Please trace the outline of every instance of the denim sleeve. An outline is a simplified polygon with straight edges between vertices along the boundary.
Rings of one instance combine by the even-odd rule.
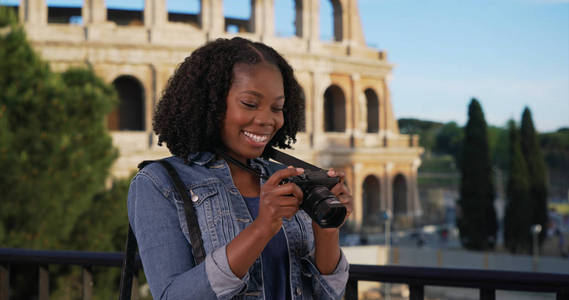
[[[128,196],[128,209],[129,219],[137,240],[144,271],[154,299],[185,299],[190,295],[199,299],[219,299],[230,298],[244,288],[249,276],[248,273],[242,280],[235,276],[230,270],[224,246],[207,255],[205,261],[197,266],[194,265],[191,247],[183,233],[181,228],[177,209],[173,199],[165,189],[159,189],[162,185],[157,183],[157,179],[144,173],[139,173],[131,183]]]
[[[304,265],[308,270],[311,275],[312,281],[314,299],[342,299],[349,276],[349,264],[343,252],[341,252],[341,256],[334,272],[328,275],[322,275],[319,271],[315,264],[314,256],[314,252],[311,252],[310,254],[303,258]]]

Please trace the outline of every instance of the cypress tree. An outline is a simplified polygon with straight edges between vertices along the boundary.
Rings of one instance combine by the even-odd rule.
[[[91,70],[71,70],[61,74],[53,73],[47,65],[33,50],[27,41],[25,34],[10,10],[0,6],[0,98],[0,175],[0,189],[2,196],[0,203],[0,244],[4,246],[49,249],[69,249],[69,238],[80,215],[89,209],[95,194],[104,190],[110,167],[117,155],[105,126],[104,118],[117,100],[114,89],[95,76]]]
[[[509,121],[509,158],[507,189],[506,191],[507,201],[504,222],[504,239],[506,248],[512,253],[523,252],[529,249],[531,234],[530,235],[531,220],[527,213],[531,214],[529,175],[527,166],[522,153],[521,144],[519,133],[514,121]]]
[[[469,118],[464,130],[464,141],[462,159],[460,194],[459,204],[460,212],[457,221],[462,245],[467,249],[478,250],[486,250],[494,247],[496,239],[497,223],[494,201],[495,194],[492,176],[492,171],[488,145],[487,126],[481,106],[476,99],[472,99],[468,111]]]
[[[530,191],[530,210],[527,212],[532,215],[526,216],[531,220],[531,224],[540,224],[542,228],[539,238],[539,242],[541,247],[546,236],[546,230],[548,221],[547,200],[547,179],[545,162],[541,151],[529,108],[527,107],[523,110],[521,126],[521,149],[530,175],[529,179]]]

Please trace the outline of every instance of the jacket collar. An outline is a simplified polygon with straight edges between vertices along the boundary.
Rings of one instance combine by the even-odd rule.
[[[192,163],[194,163],[198,165],[205,165],[215,160],[215,154],[211,152],[205,151],[204,152],[200,152],[192,153],[188,155],[188,161]],[[262,158],[255,158],[250,161],[252,166],[259,165],[266,167],[269,165],[268,161]]]

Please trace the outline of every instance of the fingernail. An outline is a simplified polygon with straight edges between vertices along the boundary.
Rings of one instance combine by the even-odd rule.
[[[302,168],[296,168],[296,171],[300,173],[303,173],[304,171],[304,169]]]

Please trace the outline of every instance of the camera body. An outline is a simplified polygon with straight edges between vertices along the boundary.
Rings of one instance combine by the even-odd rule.
[[[346,208],[330,190],[339,182],[339,178],[328,176],[326,170],[313,170],[305,169],[304,173],[300,175],[290,177],[284,180],[280,183],[286,183],[291,182],[299,186],[303,193],[303,201],[300,207],[322,228],[337,228],[343,223],[346,213]]]

